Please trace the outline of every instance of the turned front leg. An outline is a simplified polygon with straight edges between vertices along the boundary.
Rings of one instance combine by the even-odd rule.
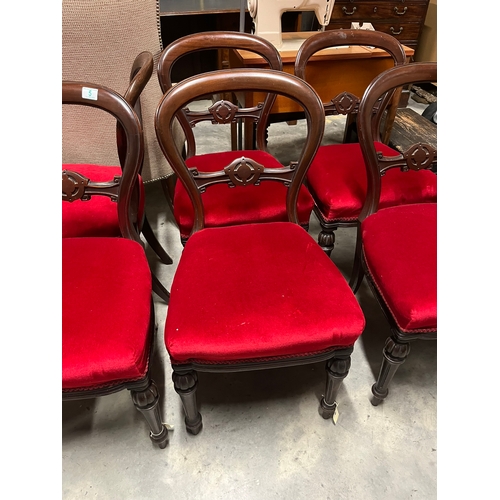
[[[134,405],[146,419],[150,427],[150,437],[154,444],[158,445],[162,449],[166,447],[169,439],[167,429],[163,423],[160,413],[159,404],[159,393],[156,385],[152,380],[148,387],[142,391],[131,390],[131,395]]]
[[[372,387],[372,391],[373,397],[371,401],[372,405],[376,406],[388,396],[388,388],[399,366],[405,361],[409,354],[410,350],[410,344],[405,342],[400,342],[395,336],[387,338],[383,352],[383,359],[378,378],[376,382]]]
[[[202,418],[197,408],[196,393],[198,381],[197,373],[193,370],[188,372],[176,372],[175,368],[172,377],[175,391],[179,394],[182,402],[185,415],[185,420],[186,430],[190,433],[194,435],[198,434],[202,428]]]
[[[350,353],[348,354],[337,355],[327,361],[326,368],[326,372],[327,376],[325,394],[321,401],[320,408],[320,414],[325,419],[331,418],[335,412],[336,406],[336,400],[341,383],[345,378],[349,371],[351,363]]]

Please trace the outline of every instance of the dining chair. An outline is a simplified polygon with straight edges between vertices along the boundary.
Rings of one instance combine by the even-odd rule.
[[[331,255],[335,242],[335,230],[339,227],[355,227],[366,195],[367,183],[364,162],[359,143],[356,141],[337,144],[325,144],[320,147],[306,177],[305,183],[314,199],[314,212],[322,226],[317,241],[327,254]],[[406,64],[406,56],[402,45],[394,37],[378,31],[347,29],[320,32],[305,40],[298,51],[295,64],[295,75],[307,81],[308,75],[308,66],[315,63],[310,58],[323,49],[358,46],[367,47],[371,50],[383,50],[391,55],[395,67]],[[413,172],[408,176],[394,169],[386,174],[382,181],[380,204],[383,207],[409,203],[430,202],[436,201],[437,184],[435,175],[428,171]],[[339,70],[338,79],[346,84],[345,91],[332,97],[329,102],[324,102],[325,115],[346,115],[346,126],[355,125],[355,118],[359,110],[360,95],[355,95],[351,90],[353,83],[348,75]],[[397,151],[381,141],[380,130],[389,104],[393,105],[399,93],[395,92],[376,102],[374,110],[377,114],[375,141],[377,150],[386,155],[398,155]],[[377,75],[368,63],[365,71],[368,83]]]
[[[198,372],[234,372],[286,367],[326,361],[327,384],[319,407],[323,418],[332,418],[338,410],[336,399],[341,383],[349,371],[354,344],[364,329],[365,321],[361,308],[341,272],[300,224],[297,206],[303,179],[323,136],[324,116],[320,99],[308,84],[292,75],[269,69],[234,69],[216,71],[188,78],[169,89],[160,102],[155,119],[158,140],[163,152],[175,171],[193,205],[194,221],[172,282],[171,297],[165,324],[165,343],[173,370],[173,384],[183,404],[187,432],[197,435],[203,427],[196,399]],[[291,98],[304,108],[307,124],[307,135],[301,154],[287,166],[269,168],[262,162],[261,151],[239,151],[219,159],[217,169],[204,170],[194,155],[185,160],[171,141],[172,122],[179,112],[183,112],[187,122],[205,116],[217,123],[257,115],[266,120],[264,107],[247,110],[238,108],[231,102],[222,100],[203,112],[190,113],[185,105],[202,95],[256,90]],[[272,220],[265,213],[244,224],[221,226],[207,225],[206,194],[215,189],[241,193],[234,198],[222,196],[219,203],[229,203],[228,212],[240,209],[233,201],[248,190],[257,191],[269,183],[282,185],[282,205],[286,207],[288,221]]]
[[[119,225],[116,198],[112,196],[92,196],[72,200],[68,203],[62,203],[62,238],[73,237],[100,236],[110,236],[115,237],[121,235],[121,229]],[[116,136],[115,145],[119,159],[119,165],[103,165],[91,163],[62,163],[63,183],[68,171],[77,172],[82,176],[89,179],[93,182],[110,182],[121,177],[127,146],[123,128],[117,123],[115,132]],[[139,54],[135,59],[131,69],[130,83],[124,95],[125,100],[137,110],[137,116],[141,118],[140,96],[145,86],[151,78],[153,67],[153,58],[151,53],[146,51]],[[140,174],[142,170],[142,165],[137,179],[138,187],[137,225],[140,232],[150,246],[165,264],[172,264],[172,260],[158,240],[146,217],[145,206],[146,202],[144,184]],[[154,282],[154,291],[168,304],[168,292],[155,275]]]
[[[152,295],[152,276],[140,236],[137,217],[138,197],[138,179],[144,152],[143,138],[140,121],[132,108],[122,96],[112,90],[94,83],[62,81],[62,105],[92,106],[110,114],[119,122],[127,147],[123,159],[123,170],[120,176],[108,182],[96,182],[75,171],[63,171],[62,195],[63,203],[103,196],[115,198],[121,236],[83,236],[62,238],[62,401],[100,397],[125,389],[129,390],[136,409],[142,413],[150,427],[150,438],[155,445],[165,449],[168,442],[168,431],[161,418],[159,390],[150,376],[153,354],[155,330],[155,319]]]
[[[387,397],[389,385],[399,367],[409,355],[411,342],[417,340],[435,340],[437,336],[437,203],[409,203],[396,206],[382,206],[383,179],[393,171],[409,176],[418,172],[427,171],[437,166],[437,149],[429,144],[418,142],[409,146],[397,156],[381,154],[375,146],[375,132],[373,126],[372,108],[379,97],[402,85],[437,82],[437,63],[413,63],[390,69],[375,78],[364,93],[359,107],[358,134],[367,174],[367,195],[359,219],[358,234],[354,265],[350,285],[355,293],[365,276],[390,325],[391,333],[384,346],[382,363],[378,377],[372,388],[372,404],[377,405]]]
[[[283,201],[286,188],[277,182],[266,185],[259,189],[252,187],[241,192],[237,190],[227,190],[225,186],[219,185],[203,194],[206,214],[205,224],[209,227],[217,227],[255,222],[264,219],[268,221],[287,221],[286,207]],[[267,61],[270,69],[282,71],[282,62],[278,50],[269,42],[259,36],[236,32],[203,32],[178,39],[165,48],[160,56],[157,72],[161,89],[165,92],[172,87],[172,72],[176,63],[186,55],[201,51],[220,49],[225,50],[243,50],[251,52]],[[197,166],[200,170],[215,171],[220,170],[231,161],[250,153],[246,150],[228,150],[197,155],[195,135],[193,129],[200,121],[193,118],[189,123],[181,112],[178,118],[186,138],[186,157],[188,166]],[[281,168],[281,163],[267,151],[266,137],[268,123],[262,120],[262,116],[268,117],[276,97],[274,93],[268,93],[263,103],[258,105],[245,121],[246,126],[256,126],[256,150],[252,150],[252,157],[267,168]],[[182,183],[177,182],[170,190],[174,217],[179,227],[181,242],[185,244],[194,225],[194,212],[188,192]],[[303,185],[299,191],[298,210],[300,224],[304,227],[308,227],[313,205],[313,198]],[[236,97],[230,100],[220,109],[227,113],[226,118],[222,123],[237,124],[233,114],[237,112]],[[218,108],[219,104],[215,101],[213,108],[215,113]]]

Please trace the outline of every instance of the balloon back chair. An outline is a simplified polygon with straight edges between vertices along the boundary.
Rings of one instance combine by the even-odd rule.
[[[348,372],[354,344],[364,329],[364,316],[347,282],[338,269],[300,224],[297,203],[303,179],[322,138],[324,126],[324,116],[320,99],[309,85],[292,75],[269,69],[233,69],[207,73],[187,79],[168,90],[158,107],[155,122],[159,144],[193,203],[194,224],[181,256],[171,288],[171,298],[165,325],[165,341],[172,365],[174,387],[183,403],[187,431],[195,435],[202,429],[202,419],[196,403],[197,372],[232,372],[291,366],[326,360],[327,384],[320,406],[322,416],[327,419],[335,413],[338,388]],[[304,108],[307,122],[307,137],[297,161],[287,166],[268,168],[262,164],[260,151],[240,151],[235,155],[219,158],[219,170],[203,171],[204,162],[197,163],[195,156],[185,161],[171,142],[171,129],[174,117],[183,109],[187,121],[202,118],[199,111],[191,117],[185,105],[203,94],[229,93],[240,91],[258,91],[283,95],[296,101]],[[267,182],[281,185],[288,221],[271,221],[265,216],[253,218],[252,223],[220,227],[206,225],[205,194],[216,188],[236,193],[262,189]],[[248,110],[238,108],[230,102],[221,101],[207,110],[203,116],[216,122],[264,113],[264,108]],[[228,196],[221,196],[220,203],[229,203],[227,210],[238,210]]]
[[[62,203],[62,238],[73,237],[102,236],[121,237],[121,229],[119,225],[116,198],[112,196],[88,196],[78,199],[70,199],[71,203]],[[90,163],[63,163],[63,182],[67,171],[77,172],[92,182],[111,182],[122,175],[122,169],[126,155],[127,144],[122,126],[117,122],[116,127],[116,144],[120,165],[113,166]],[[151,77],[154,65],[152,54],[146,51],[141,53],[136,57],[132,66],[129,85],[123,97],[130,105],[136,109],[138,117],[141,118],[140,95]],[[172,264],[172,260],[158,241],[147,219],[145,211],[145,192],[141,174],[137,181],[139,190],[137,220],[138,227],[150,246],[165,264]],[[154,277],[153,290],[168,303],[168,292],[156,277]],[[109,123],[105,120],[103,124]]]
[[[162,449],[168,444],[168,433],[160,417],[158,388],[150,377],[150,367],[154,342],[155,319],[152,298],[152,277],[145,251],[139,235],[138,214],[139,197],[137,180],[142,163],[144,147],[141,125],[137,115],[123,97],[108,88],[91,83],[62,81],[62,105],[75,105],[92,106],[110,114],[118,121],[127,146],[123,158],[123,171],[110,182],[95,182],[75,171],[63,171],[62,198],[64,203],[102,195],[116,199],[120,237],[92,236],[68,237],[62,239],[62,400],[83,399],[102,396],[125,389],[130,390],[134,405],[144,416],[150,427],[150,439]]]
[[[307,174],[305,183],[314,199],[314,211],[321,225],[321,230],[317,241],[329,256],[335,244],[335,230],[339,227],[355,227],[365,198],[367,182],[363,158],[358,142],[321,145]],[[402,45],[394,37],[378,31],[344,29],[321,32],[307,39],[297,52],[294,74],[307,81],[309,60],[318,51],[332,47],[347,46],[360,46],[383,50],[390,54],[395,67],[406,64],[406,56]],[[387,173],[383,180],[380,202],[381,207],[392,206],[407,203],[432,202],[436,200],[436,178],[429,172],[412,172],[408,177],[395,170]],[[324,102],[325,115],[345,115],[348,122],[354,123],[359,108],[360,96],[356,96],[349,89],[349,75],[339,73],[337,79],[347,82],[345,91],[335,96],[328,102]],[[397,151],[383,143],[379,132],[384,110],[400,94],[395,92],[382,101],[377,101],[374,109],[377,113],[379,127],[375,136],[377,150],[386,155],[399,155]],[[374,73],[366,83],[376,76]],[[366,69],[368,76],[371,70]]]
[[[260,189],[250,186],[243,192],[236,190],[227,190],[225,186],[218,185],[204,194],[205,223],[207,227],[215,227],[256,222],[261,220],[274,221],[287,221],[286,207],[283,202],[286,189],[281,183],[266,183]],[[184,55],[209,49],[238,49],[252,52],[266,60],[270,69],[282,71],[282,62],[278,50],[268,41],[255,35],[236,32],[205,32],[180,38],[165,48],[160,57],[157,72],[161,88],[165,92],[172,87],[172,68]],[[190,167],[195,165],[201,170],[218,171],[235,159],[248,154],[246,150],[237,150],[197,155],[195,138],[193,128],[197,122],[194,118],[188,123],[181,112],[179,120],[187,140],[186,164]],[[266,136],[268,123],[258,116],[268,116],[276,97],[273,93],[269,93],[261,104],[256,107],[246,122],[246,126],[253,126],[256,121],[256,150],[252,150],[252,157],[267,168],[281,168],[281,163],[267,151]],[[179,227],[182,243],[185,244],[194,225],[194,211],[188,192],[182,183],[176,182],[172,195],[174,217]],[[299,191],[298,206],[299,223],[304,227],[308,227],[313,205],[313,198],[303,185]],[[220,122],[234,124],[233,115],[237,107],[227,101],[228,110],[217,101],[213,106],[214,113],[222,111],[227,112],[226,119]]]
[[[358,121],[358,132],[362,153],[366,163],[368,183],[366,200],[361,213],[354,267],[350,284],[355,292],[365,276],[390,325],[392,335],[387,339],[383,352],[383,359],[378,378],[372,389],[372,404],[377,405],[388,395],[388,387],[396,371],[409,355],[411,342],[418,339],[437,339],[437,203],[415,203],[383,208],[381,202],[384,177],[397,169],[401,175],[410,175],[425,170],[429,171],[437,166],[437,150],[429,144],[416,143],[397,156],[387,156],[378,151],[375,145],[376,138],[371,111],[378,98],[396,87],[412,83],[437,82],[437,63],[413,63],[388,70],[377,77],[366,90],[360,105]]]

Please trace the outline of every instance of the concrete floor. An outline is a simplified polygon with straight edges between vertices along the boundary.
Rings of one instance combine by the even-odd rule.
[[[155,295],[155,312],[158,326],[153,376],[162,394],[161,404],[165,422],[173,426],[169,445],[163,450],[153,447],[148,436],[148,427],[142,416],[135,410],[129,394],[125,391],[98,399],[63,403],[62,428],[62,495],[65,500],[86,498],[113,499],[230,499],[249,500],[286,499],[433,499],[437,497],[437,342],[414,342],[409,358],[399,369],[391,386],[389,396],[378,408],[370,404],[371,387],[378,375],[385,339],[390,333],[387,322],[367,285],[363,283],[357,295],[366,317],[366,329],[354,348],[351,369],[340,390],[338,398],[340,414],[337,424],[319,417],[318,408],[325,382],[324,364],[235,374],[199,374],[198,400],[204,423],[202,432],[196,436],[186,434],[180,400],[172,387],[170,363],[162,340],[167,306]],[[175,261],[172,266],[164,266],[148,247],[147,252],[153,270],[166,286],[170,286],[182,249],[177,228],[165,203],[161,186],[147,183],[147,214],[160,239]],[[339,229],[332,259],[345,276],[349,277],[354,248],[355,229]],[[309,234],[316,239],[320,226],[312,214]],[[279,128],[283,136],[289,136],[292,129]]]

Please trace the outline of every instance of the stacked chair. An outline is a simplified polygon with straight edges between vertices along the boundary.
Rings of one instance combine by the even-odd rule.
[[[314,211],[321,225],[321,230],[317,241],[329,256],[334,248],[335,236],[334,231],[339,227],[356,227],[366,194],[367,184],[364,162],[359,143],[349,143],[322,145],[319,149],[306,176],[305,183],[314,199]],[[307,39],[298,50],[295,65],[295,75],[306,80],[308,61],[314,54],[326,48],[344,46],[367,46],[384,50],[392,56],[395,67],[405,65],[406,59],[403,47],[393,36],[377,31],[344,29],[321,32]],[[380,207],[386,207],[409,203],[435,202],[437,190],[436,176],[427,171],[411,172],[407,176],[396,170],[391,170],[384,177],[381,184]],[[359,108],[360,96],[356,96],[346,87],[346,91],[336,96],[332,96],[331,101],[324,103],[325,115],[345,115],[348,123],[354,120]],[[385,155],[398,155],[399,153],[382,142],[380,135],[380,127],[384,111],[394,97],[393,93],[375,104],[374,113],[377,118],[375,135],[376,149]]]
[[[392,170],[407,176],[431,170],[437,163],[437,150],[428,144],[416,143],[397,156],[380,154],[375,145],[375,137],[371,110],[380,97],[402,85],[437,82],[437,63],[413,63],[408,65],[393,68],[383,73],[370,84],[361,101],[358,119],[358,134],[367,174],[367,195],[359,219],[357,244],[351,286],[356,292],[364,275],[390,324],[392,335],[387,339],[383,352],[383,359],[378,378],[372,389],[372,404],[377,405],[387,397],[389,385],[396,371],[409,355],[411,342],[418,339],[433,340],[437,338],[437,203],[412,203],[387,207],[382,205],[383,180]]]
[[[320,407],[322,417],[329,418],[336,412],[336,398],[341,382],[348,374],[353,346],[365,327],[364,316],[356,299],[340,271],[300,224],[297,206],[304,176],[321,142],[324,126],[323,106],[318,96],[309,85],[295,76],[269,69],[218,70],[189,78],[169,89],[160,102],[155,119],[158,140],[162,150],[189,196],[194,209],[194,219],[173,280],[165,327],[165,344],[171,360],[174,386],[183,403],[187,431],[195,435],[202,429],[202,419],[196,403],[197,372],[234,372],[290,366],[326,361],[327,381]],[[205,161],[192,156],[185,160],[171,141],[174,118],[182,111],[188,124],[202,119],[223,123],[227,118],[255,116],[267,124],[266,108],[252,109],[238,108],[224,99],[204,112],[190,112],[185,105],[205,95],[241,92],[246,90],[285,95],[297,102],[304,108],[308,132],[300,157],[289,165],[270,168],[262,163],[260,151],[240,151],[219,157],[216,168],[204,170]],[[288,221],[255,218],[247,223],[210,227],[205,223],[210,210],[205,210],[206,194],[215,189],[244,194],[249,188],[257,192],[269,183],[279,185]],[[219,199],[220,204],[232,202],[227,194]]]
[[[123,168],[121,174],[108,182],[96,182],[75,171],[63,171],[62,196],[64,203],[101,196],[114,198],[120,236],[89,236],[67,237],[62,239],[62,400],[85,399],[102,396],[125,389],[130,391],[134,405],[145,417],[150,427],[150,439],[162,449],[168,444],[168,432],[161,419],[159,404],[159,391],[150,376],[154,342],[155,320],[152,296],[152,277],[145,251],[139,235],[138,213],[140,200],[138,177],[143,160],[144,146],[141,124],[136,114],[124,98],[112,90],[94,83],[62,81],[62,105],[90,106],[108,113],[117,120],[127,146],[123,156]],[[92,205],[82,201],[82,205],[92,210]]]

